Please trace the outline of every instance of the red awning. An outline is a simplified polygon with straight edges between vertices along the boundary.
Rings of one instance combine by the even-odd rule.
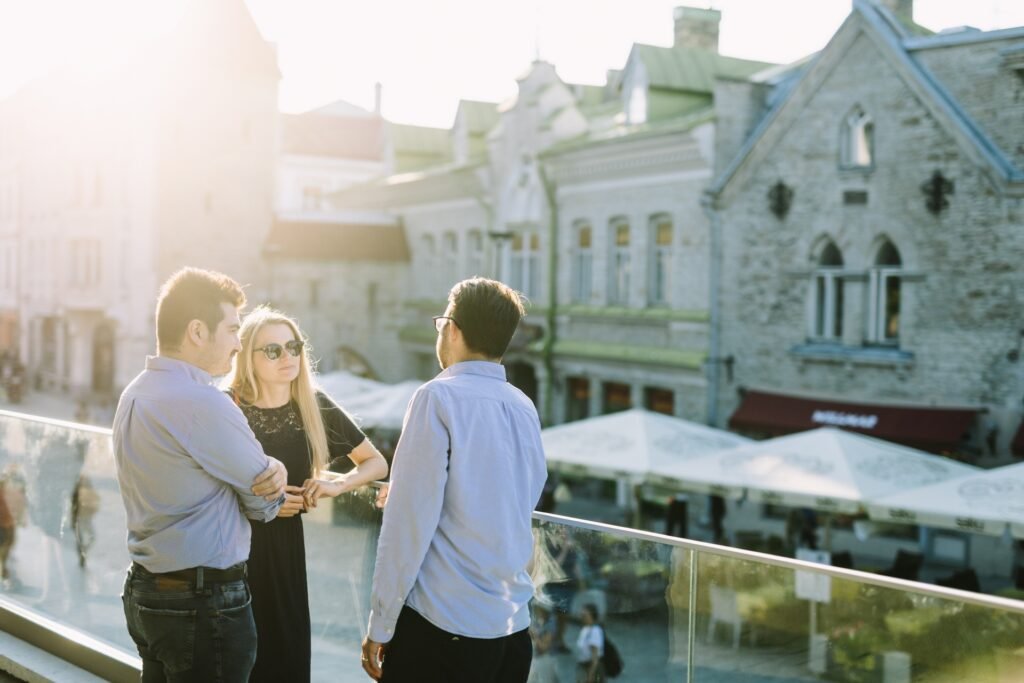
[[[972,426],[978,411],[970,409],[900,406],[851,403],[798,397],[747,390],[739,407],[729,420],[729,426],[736,429],[765,432],[776,435],[798,432],[825,426],[831,426],[866,434],[890,441],[932,450],[939,450],[957,447]]]

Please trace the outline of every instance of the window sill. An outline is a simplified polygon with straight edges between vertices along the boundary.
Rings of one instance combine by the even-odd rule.
[[[789,350],[790,355],[801,360],[840,363],[849,363],[863,365],[898,366],[906,367],[914,364],[914,353],[894,347],[847,346],[838,343],[820,342],[809,342],[794,346]]]

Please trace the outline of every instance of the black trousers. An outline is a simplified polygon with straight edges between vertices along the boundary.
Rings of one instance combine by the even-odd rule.
[[[382,683],[525,683],[529,675],[532,657],[532,643],[527,629],[500,638],[488,639],[470,638],[449,633],[433,625],[414,610],[406,606],[400,613],[393,638],[387,646],[382,667]]]

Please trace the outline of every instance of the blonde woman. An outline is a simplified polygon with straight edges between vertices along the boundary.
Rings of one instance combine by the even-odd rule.
[[[240,329],[241,346],[230,381],[229,392],[241,408],[265,452],[283,462],[288,471],[285,502],[276,519],[268,523],[252,523],[252,540],[248,570],[258,640],[257,659],[249,681],[310,681],[310,626],[303,530],[299,514],[316,505],[319,498],[335,496],[387,475],[387,465],[383,456],[332,400],[315,388],[306,341],[294,320],[267,307],[258,307],[246,317]],[[328,463],[345,455],[356,467],[342,476],[328,471]]]

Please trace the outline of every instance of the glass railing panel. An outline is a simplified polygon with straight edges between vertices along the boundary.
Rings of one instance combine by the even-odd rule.
[[[109,432],[53,421],[34,421],[9,415],[0,415],[0,534],[4,538],[0,551],[0,562],[3,566],[2,595],[8,599],[134,654],[134,649],[127,634],[119,596],[128,562],[125,540],[125,519],[114,471]]]
[[[536,586],[533,608],[535,655],[534,670],[540,672],[554,671],[559,681],[575,681],[578,661],[586,656],[577,646],[583,609],[589,604],[596,608],[607,634],[621,654],[624,664],[620,680],[639,681],[685,680],[689,593],[689,551],[646,538],[639,538],[567,525],[544,518],[535,522],[535,556],[533,570]],[[544,633],[552,632],[551,646],[545,648]],[[547,620],[555,622],[553,627],[545,628]],[[555,679],[538,676],[538,680],[549,681]]]
[[[1024,681],[1024,605],[799,564],[793,561],[550,515],[534,515],[535,555],[532,569],[537,586],[532,607],[537,648],[534,680],[575,680],[580,616],[585,605],[594,605],[626,665],[618,680],[643,682],[684,681],[835,681],[896,683],[992,682]],[[0,553],[6,569],[0,588],[5,598],[136,655],[126,630],[119,596],[128,562],[123,511],[115,475],[108,431],[51,421],[36,421],[0,413]],[[359,664],[359,648],[365,629],[381,511],[374,506],[376,489],[368,487],[321,505],[304,517],[312,630],[313,680],[366,681]]]
[[[321,500],[317,508],[306,515],[304,521],[312,642],[312,681],[364,682],[369,680],[360,665],[360,652],[369,613],[369,598],[382,511],[375,507],[376,488],[365,487],[331,500]]]
[[[727,680],[820,680],[855,683],[932,683],[962,681],[989,683],[1024,680],[1024,614],[969,603],[923,591],[876,585],[860,580],[701,552],[697,564],[697,636],[695,682]]]
[[[795,596],[794,572],[787,568],[700,551],[697,555],[697,575],[695,653],[695,681],[760,680],[759,676],[772,676],[780,680],[805,680],[813,677],[807,667],[810,620],[808,604]]]

